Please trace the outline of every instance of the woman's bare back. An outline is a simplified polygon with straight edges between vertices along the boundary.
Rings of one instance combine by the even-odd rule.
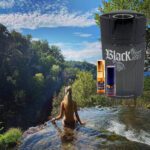
[[[72,104],[68,106],[64,101],[62,101],[63,105],[62,103],[63,109],[62,107],[64,114],[64,120],[67,122],[75,122],[76,121],[75,117],[76,107],[76,102],[73,101],[71,102]]]

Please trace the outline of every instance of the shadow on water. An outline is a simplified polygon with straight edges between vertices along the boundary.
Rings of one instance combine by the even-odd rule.
[[[111,124],[108,129],[110,131],[114,132],[119,135],[124,136],[128,139],[134,141],[147,144],[150,145],[150,110],[146,109],[130,107],[123,107],[118,113],[117,118],[111,120],[110,124]]]
[[[146,109],[132,107],[130,108],[125,107],[123,110],[122,108],[119,114],[119,118],[120,122],[127,125],[128,129],[133,128],[137,131],[140,131],[142,129],[150,133],[150,110]]]
[[[28,130],[24,135],[22,141],[22,143],[19,148],[21,150],[55,150],[59,149],[64,150],[76,150],[81,149],[86,150],[107,149],[112,149],[110,150],[116,149],[120,150],[125,149],[130,150],[134,149],[141,150],[146,150],[150,149],[150,146],[148,145],[137,142],[134,142],[125,138],[125,136],[116,135],[115,133],[109,131],[113,131],[114,125],[113,127],[112,121],[117,121],[114,123],[118,123],[118,116],[124,115],[123,111],[118,110],[118,108],[112,109],[105,108],[101,109],[90,108],[88,109],[84,109],[79,112],[82,119],[83,117],[87,122],[88,123],[84,126],[77,125],[75,129],[65,128],[63,128],[60,121],[57,122],[57,125],[53,125],[49,120],[46,125],[39,129],[39,127],[33,127]],[[121,121],[124,121],[123,117]],[[128,125],[130,124],[127,121]],[[33,131],[34,130],[33,134],[31,131]],[[116,127],[120,128],[119,126]],[[114,132],[116,131],[115,129]]]

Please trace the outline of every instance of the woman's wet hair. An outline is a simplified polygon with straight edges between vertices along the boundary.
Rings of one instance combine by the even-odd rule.
[[[67,86],[66,88],[65,86],[65,94],[66,96],[67,92],[71,91],[71,86]]]

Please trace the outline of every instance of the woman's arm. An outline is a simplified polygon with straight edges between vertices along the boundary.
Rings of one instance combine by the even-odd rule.
[[[75,115],[77,119],[78,122],[82,125],[86,124],[84,123],[86,122],[82,122],[80,119],[79,115],[78,114],[76,102],[75,103]]]
[[[57,120],[61,119],[63,116],[63,102],[61,102],[59,115],[51,120],[53,123]]]

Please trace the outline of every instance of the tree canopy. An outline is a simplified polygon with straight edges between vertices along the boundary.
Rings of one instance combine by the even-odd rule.
[[[150,25],[150,4],[149,0],[103,0],[101,6],[99,6],[99,13],[96,13],[95,18],[97,24],[100,25],[100,20],[99,16],[104,13],[107,13],[112,11],[125,10],[131,10],[137,12],[139,12],[145,14],[145,15],[147,19],[147,25]]]

